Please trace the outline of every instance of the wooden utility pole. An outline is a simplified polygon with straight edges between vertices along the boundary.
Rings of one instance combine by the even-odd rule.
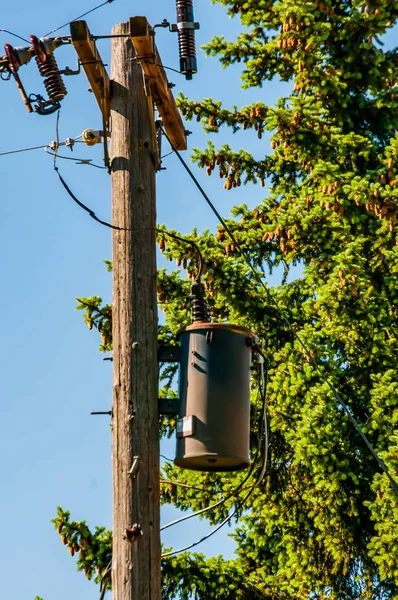
[[[111,153],[113,224],[123,230],[113,230],[113,509],[112,600],[161,600],[160,571],[160,550],[158,380],[157,343],[156,262],[155,238],[156,216],[155,193],[155,152],[153,131],[153,117],[148,99],[149,87],[145,83],[142,67],[135,59],[135,52],[130,36],[130,23],[123,23],[114,27],[112,34],[117,37],[112,38],[111,115],[112,132]]]

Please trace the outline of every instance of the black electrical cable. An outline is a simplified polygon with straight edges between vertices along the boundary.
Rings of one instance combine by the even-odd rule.
[[[40,149],[52,148],[49,144],[45,144],[43,145],[42,145],[31,147],[24,148],[15,150],[0,152],[0,156],[10,155],[13,154]],[[59,144],[58,142],[58,147],[67,145],[66,142],[60,142]],[[73,142],[74,141],[75,141],[79,138],[74,138]]]
[[[54,33],[67,26],[73,21],[79,20],[95,11],[109,3],[113,2],[115,0],[104,0],[106,1],[102,3],[91,9],[79,16],[50,31],[42,37],[46,37]]]
[[[101,166],[91,162],[92,159],[83,159],[75,157],[68,157],[60,155],[57,153],[56,157],[59,159],[74,161],[75,161],[76,165],[81,165],[79,164],[91,166],[99,169],[106,170],[107,168],[108,167]],[[45,149],[46,153],[52,156],[56,155],[54,154],[56,153],[52,152],[50,147],[46,145]]]
[[[102,220],[97,217],[93,210],[92,210],[80,201],[73,193],[61,175],[58,168],[56,164],[57,153],[59,146],[59,118],[60,112],[58,109],[56,119],[56,141],[54,145],[53,152],[53,167],[61,182],[65,189],[68,193],[71,198],[96,221],[105,226],[112,229],[119,230],[123,230],[123,228],[113,225],[112,224]]]
[[[178,70],[174,68],[167,66],[164,65],[159,63],[150,63],[163,68],[164,69],[172,71],[180,75],[181,75],[181,72]]]
[[[54,164],[54,168],[62,184],[72,199],[96,221],[109,228],[120,231],[135,231],[134,229],[124,228],[117,226],[111,224],[98,218],[92,209],[91,209],[81,202],[73,193],[60,173],[58,167]],[[192,245],[197,252],[199,257],[199,266],[198,277],[200,280],[203,264],[203,258],[198,246],[195,242],[186,239],[171,233],[165,229],[154,228],[154,231],[176,239],[185,243]],[[56,158],[55,153],[53,158]]]
[[[112,559],[108,564],[104,574],[100,582],[100,596],[99,600],[103,600],[106,592],[107,591],[106,587],[105,582],[111,575],[112,567]]]
[[[236,495],[248,480],[251,476],[255,468],[258,457],[258,452],[257,452],[252,464],[249,472],[240,484],[229,494],[215,503],[211,505],[197,511],[190,513],[179,518],[166,524],[160,528],[160,531],[163,531],[173,526],[181,523],[192,518],[200,515],[210,511],[214,509],[223,504],[232,498],[236,497]]]
[[[111,224],[98,218],[95,214],[94,211],[81,202],[73,193],[60,173],[58,168],[55,163],[54,168],[62,184],[72,199],[96,221],[105,226],[112,229],[122,231],[140,231],[138,228],[137,230],[116,226]],[[198,278],[200,279],[202,273],[203,261],[203,257],[197,244],[191,240],[186,239],[176,235],[164,229],[154,228],[153,230],[157,232],[176,239],[185,243],[192,245],[198,254],[199,260],[199,267]],[[56,159],[56,154],[49,153]],[[47,144],[44,148],[48,148]]]
[[[165,235],[173,238],[184,243],[192,245],[198,254],[199,260],[199,269],[198,273],[197,280],[200,281],[202,273],[203,267],[203,257],[197,244],[191,240],[186,239],[181,237],[166,230],[164,230],[156,228],[155,230],[159,233],[164,233]]]
[[[61,175],[57,166],[54,166],[54,169],[63,186],[68,193],[71,198],[84,210],[90,215],[90,217],[99,223],[109,228],[120,231],[126,229],[111,224],[98,218],[93,210],[92,210],[80,201],[73,193]]]
[[[165,456],[166,455],[160,454],[160,457],[167,461],[172,462],[173,462],[173,459],[170,458]]]
[[[267,427],[266,403],[267,377],[264,381],[262,393],[262,405],[260,423],[259,425],[260,433],[258,437],[258,441],[255,458],[247,475],[239,485],[229,494],[215,503],[209,506],[179,518],[161,527],[160,530],[161,531],[194,517],[205,513],[218,507],[237,495],[251,476],[255,468],[259,456],[261,452],[262,442],[264,431]],[[268,451],[268,431],[266,434],[266,454]],[[260,363],[260,375],[262,372],[261,367],[264,363]]]
[[[38,149],[42,149],[48,147],[48,144],[47,144],[39,146],[31,147],[20,149],[10,151],[0,152],[0,156],[9,155],[17,153],[19,153]]]
[[[301,347],[307,357],[331,392],[337,404],[341,406],[350,421],[358,433],[383,472],[386,474],[395,493],[398,497],[398,484],[392,476],[384,462],[378,455],[370,442],[366,436],[362,431],[360,425],[352,414],[350,408],[344,401],[335,387],[324,374],[314,357],[311,355],[306,346],[294,329],[284,312],[279,306],[276,300],[267,287],[256,269],[251,262],[249,257],[233,234],[225,221],[217,210],[193,173],[171,141],[163,127],[162,129],[163,133],[183,166],[191,178],[211,209],[218,219],[233,242],[236,248],[247,264],[269,299],[280,315],[282,319]]]
[[[174,68],[169,66],[167,66],[161,63],[157,63],[153,61],[149,61],[148,59],[152,57],[150,56],[140,56],[138,57],[134,57],[127,60],[132,60],[138,62],[145,59],[145,61],[149,64],[157,66],[163,68],[163,69],[172,71],[180,75],[182,74],[180,70]],[[98,39],[98,37],[95,38]],[[108,36],[111,37],[113,36]]]
[[[31,45],[31,41],[11,31],[7,30],[3,28],[0,28],[0,32],[3,32],[13,36],[23,41],[29,43],[27,44]]]

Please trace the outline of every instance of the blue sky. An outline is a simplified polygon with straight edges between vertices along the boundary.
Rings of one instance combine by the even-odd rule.
[[[98,587],[79,574],[50,523],[58,504],[70,510],[75,520],[86,519],[90,526],[103,525],[111,528],[111,437],[108,417],[90,417],[91,410],[109,410],[111,403],[111,366],[97,350],[98,336],[85,328],[81,314],[75,310],[75,296],[101,295],[108,302],[111,297],[111,278],[101,261],[111,257],[111,231],[94,222],[70,200],[52,169],[52,159],[42,149],[30,152],[0,157],[1,196],[0,209],[2,284],[0,299],[2,377],[0,383],[2,425],[0,448],[2,485],[0,499],[1,531],[0,560],[3,575],[1,597],[10,600],[32,600],[38,594],[46,600],[98,599]],[[158,221],[183,232],[213,228],[217,222],[174,156],[165,159],[166,170],[157,175],[157,199]],[[261,101],[271,104],[289,88],[274,81],[262,89],[241,92],[238,67],[221,71],[217,59],[208,59],[199,51],[199,74],[190,82],[170,71],[175,87],[194,99],[211,96],[229,106]],[[0,106],[2,121],[0,152],[43,144],[55,140],[55,116],[28,115],[13,81],[0,82]],[[17,12],[11,2],[2,7],[0,26],[26,37],[32,34],[39,36],[95,6],[95,0],[59,2],[42,1],[39,5],[20,0]],[[69,93],[62,104],[60,119],[60,140],[78,136],[85,128],[101,129],[100,113],[83,74],[64,79]],[[94,34],[109,34],[113,25],[136,15],[145,15],[152,24],[175,19],[175,0],[129,1],[115,0],[86,18]],[[106,172],[60,159],[59,168],[76,195],[106,221],[110,216],[110,179]],[[209,0],[195,0],[195,18],[202,24],[197,36],[198,46],[218,34],[233,39],[241,29],[239,21],[229,19],[221,5],[211,6]],[[250,185],[226,192],[218,178],[206,178],[202,171],[197,175],[222,214],[226,215],[233,205],[247,202],[250,206],[260,201],[265,191]],[[203,521],[168,530],[165,543],[176,547],[197,539],[208,528]],[[259,141],[254,132],[233,136],[227,132],[220,137],[238,149],[242,145],[260,157],[270,148],[266,137]],[[178,64],[177,41],[175,35],[159,29],[157,43],[164,64],[176,68]],[[222,532],[197,549],[210,555],[221,553],[228,557],[233,554],[233,542]],[[43,84],[33,61],[19,71],[28,93],[44,93]],[[74,156],[102,162],[101,147],[89,148],[81,144],[75,146]],[[60,68],[76,66],[76,55],[68,45],[55,53]],[[195,123],[190,123],[189,147],[203,146],[207,139]],[[109,64],[109,39],[97,43],[103,59]],[[0,31],[1,42],[16,45],[23,43]],[[174,509],[166,508],[161,516],[164,522],[176,517]],[[161,448],[166,455],[174,453],[170,442]]]

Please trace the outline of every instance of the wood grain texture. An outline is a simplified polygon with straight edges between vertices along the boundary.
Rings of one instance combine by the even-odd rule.
[[[159,487],[158,394],[156,275],[155,228],[156,224],[155,181],[151,125],[141,66],[134,59],[134,50],[130,38],[112,38],[112,94],[111,103],[112,137],[111,151],[113,223],[130,231],[113,231],[113,494],[113,566],[112,570],[113,600],[161,600],[160,578]],[[132,544],[124,538],[123,531],[134,523],[141,525],[143,535]],[[133,479],[128,475],[135,456],[139,456],[139,471]],[[129,23],[122,23],[113,29],[113,34],[129,34]]]
[[[130,20],[130,34],[137,56],[140,60],[141,65],[145,75],[149,82],[153,98],[167,134],[175,148],[179,150],[187,150],[187,142],[184,124],[171,89],[158,51],[154,39],[154,33],[153,29],[149,24],[146,17],[132,17]]]
[[[72,43],[77,53],[80,62],[83,67],[100,109],[103,114],[106,123],[108,124],[110,113],[110,80],[90,31],[85,21],[81,20],[71,22],[70,27],[71,37]]]

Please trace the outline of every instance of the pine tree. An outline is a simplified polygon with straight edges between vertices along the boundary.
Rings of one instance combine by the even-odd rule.
[[[187,553],[163,559],[164,598],[231,599],[327,599],[344,600],[398,598],[398,500],[391,486],[332,393],[322,374],[335,386],[393,476],[398,478],[398,375],[396,370],[398,290],[397,188],[398,50],[384,51],[381,37],[397,20],[398,4],[385,0],[295,0],[216,0],[241,19],[244,30],[234,43],[217,36],[205,47],[206,54],[218,56],[224,68],[241,61],[243,87],[265,87],[275,76],[292,84],[292,93],[271,107],[262,102],[240,108],[225,109],[217,99],[193,101],[181,96],[178,103],[187,120],[195,117],[209,133],[224,127],[270,135],[271,149],[263,156],[255,157],[245,150],[233,151],[227,144],[194,151],[194,161],[210,175],[218,171],[227,190],[250,182],[264,186],[264,200],[253,210],[244,205],[235,208],[227,222],[233,241],[221,225],[217,231],[186,235],[200,245],[205,261],[204,281],[213,318],[249,327],[264,340],[269,365],[268,408],[270,431],[270,456],[265,479],[254,491],[240,516],[234,533],[238,559],[228,561]],[[187,270],[187,279],[178,271],[160,271],[158,281],[159,300],[167,317],[159,337],[168,341],[190,320],[189,301],[180,299],[189,294],[190,278],[198,272],[197,255],[165,234],[158,234],[161,251]],[[234,490],[244,475],[204,474],[178,470],[166,464],[165,479],[182,481],[189,487],[162,486],[162,501],[190,511],[205,508]],[[83,523],[73,523],[61,508],[55,523],[72,552],[80,552],[78,566],[91,576],[98,570],[100,579],[110,559],[111,534],[100,529],[92,534]],[[109,307],[101,308],[101,298],[81,300],[89,326],[100,324],[107,334],[103,349],[110,349]],[[241,254],[238,245],[250,257],[251,265],[260,273],[282,267],[285,275],[279,288],[268,288],[275,302],[271,301]],[[212,524],[220,523],[239,502],[239,494],[205,514]],[[257,389],[253,382],[253,454],[256,442]],[[287,279],[291,265],[302,266],[302,274],[295,282]],[[165,370],[163,392],[168,394],[174,370]],[[172,420],[162,422],[162,432],[167,435],[175,426]],[[305,352],[295,334],[305,343]],[[293,326],[288,327],[280,311]]]

